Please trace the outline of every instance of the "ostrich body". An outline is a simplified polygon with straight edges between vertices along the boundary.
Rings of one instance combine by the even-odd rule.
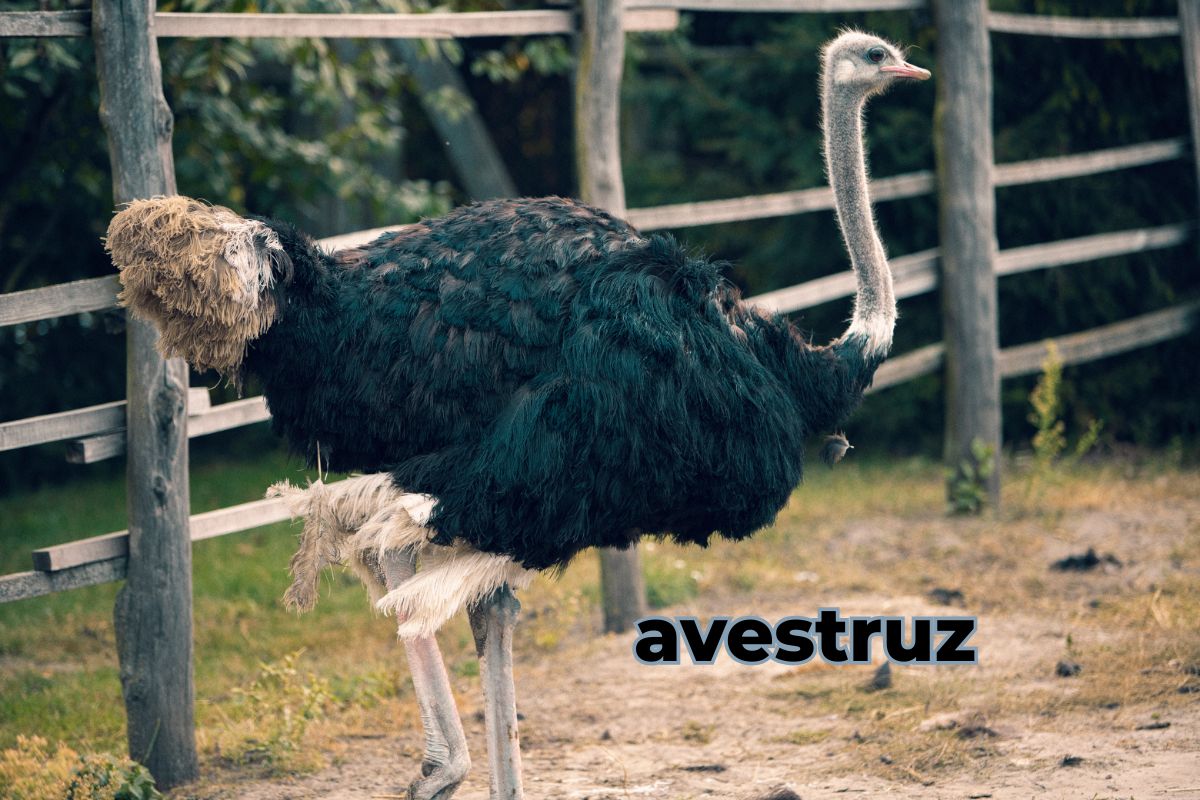
[[[324,564],[346,560],[358,571],[382,609],[397,613],[427,736],[423,775],[410,788],[414,798],[449,798],[470,766],[463,734],[433,633],[448,617],[467,605],[483,665],[492,798],[522,796],[510,651],[517,604],[510,590],[592,546],[628,546],[645,534],[704,545],[713,534],[739,540],[771,522],[801,478],[805,437],[836,429],[860,401],[890,346],[896,314],[890,272],[871,212],[862,139],[862,112],[867,99],[900,78],[925,79],[930,73],[907,64],[895,47],[873,36],[849,31],[828,44],[823,54],[822,102],[827,168],[857,282],[854,316],[846,333],[828,346],[813,346],[786,319],[745,304],[712,261],[691,256],[668,235],[643,236],[625,222],[575,201],[556,198],[486,201],[384,236],[365,246],[328,254],[286,222],[247,218],[182,197],[136,202],[114,218],[107,241],[124,283],[123,302],[159,326],[163,351],[238,380],[251,374],[260,380],[278,433],[319,465],[370,474],[329,485],[273,487],[306,522],[287,600],[300,609],[315,603],[317,575]]]

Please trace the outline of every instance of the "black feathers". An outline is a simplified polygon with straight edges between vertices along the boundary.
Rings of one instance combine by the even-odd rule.
[[[382,238],[363,248],[327,256],[286,226],[274,224],[294,263],[291,283],[280,287],[280,319],[250,350],[246,365],[262,378],[277,430],[311,457],[318,443],[332,470],[391,471],[398,486],[439,498],[431,523],[442,544],[461,538],[482,550],[506,554],[533,569],[562,564],[588,546],[625,546],[644,533],[670,533],[678,540],[705,544],[713,533],[739,539],[770,523],[800,480],[805,436],[836,427],[858,402],[874,368],[853,347],[811,348],[786,320],[745,306],[711,261],[692,258],[669,236],[642,237],[625,223],[571,200],[547,199],[480,203]]]

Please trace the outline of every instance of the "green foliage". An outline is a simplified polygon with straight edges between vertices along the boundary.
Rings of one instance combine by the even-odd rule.
[[[952,514],[979,514],[987,504],[989,499],[988,482],[996,467],[995,447],[977,438],[971,442],[971,457],[962,459],[956,469],[946,470],[947,488],[948,512]]]
[[[648,558],[644,566],[644,573],[647,601],[650,608],[658,609],[680,604],[698,595],[698,584],[696,578],[682,559],[674,559],[670,561],[660,557]]]
[[[239,746],[226,751],[229,756],[244,763],[262,763],[281,768],[293,763],[302,746],[310,722],[323,717],[333,698],[329,682],[310,672],[302,674],[295,665],[303,652],[302,648],[275,661],[260,663],[259,673],[248,686],[233,691],[243,702],[239,712],[240,722],[250,721],[249,733]]]
[[[81,755],[61,742],[52,747],[47,739],[39,736],[17,736],[16,746],[0,751],[0,794],[11,800],[160,800],[164,796],[156,789],[154,778],[145,767],[126,758],[106,753]]]
[[[1063,409],[1063,393],[1062,362],[1056,345],[1051,340],[1047,345],[1047,353],[1042,365],[1042,373],[1029,397],[1030,411],[1027,420],[1036,428],[1031,442],[1033,450],[1033,464],[1027,479],[1027,497],[1038,486],[1057,479],[1063,470],[1074,465],[1096,446],[1103,424],[1101,420],[1091,420],[1067,455],[1068,445],[1065,422],[1061,417]]]
[[[156,789],[154,778],[145,767],[126,759],[104,755],[84,757],[68,785],[64,800],[160,800],[164,796]]]

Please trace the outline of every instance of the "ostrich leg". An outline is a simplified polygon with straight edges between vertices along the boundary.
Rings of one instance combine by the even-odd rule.
[[[425,750],[422,762],[422,776],[409,785],[411,800],[449,800],[470,769],[470,760],[461,720],[457,711],[445,667],[434,634],[403,640],[408,660],[425,736]],[[388,591],[395,588],[414,575],[416,555],[412,550],[384,552],[381,566]]]
[[[512,634],[521,605],[506,584],[471,609],[469,615],[478,654],[480,658],[484,694],[491,800],[523,800],[521,761],[512,666]]]

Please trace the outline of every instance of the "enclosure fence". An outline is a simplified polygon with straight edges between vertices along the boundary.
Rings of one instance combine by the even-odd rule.
[[[1073,178],[1184,159],[1196,160],[1200,138],[1200,0],[1179,0],[1179,17],[1150,19],[1075,18],[990,12],[984,0],[933,0],[939,37],[939,169],[874,179],[870,187],[875,203],[938,194],[941,217],[941,247],[892,259],[897,298],[942,290],[944,340],[895,357],[880,367],[871,392],[947,369],[947,456],[955,463],[978,441],[999,445],[999,379],[1038,372],[1053,342],[1064,364],[1083,363],[1177,337],[1194,328],[1198,303],[1188,302],[1074,334],[999,349],[995,289],[998,277],[1178,246],[1195,236],[1194,219],[996,251],[993,189]],[[154,13],[152,0],[96,0],[93,11],[0,13],[0,37],[87,37],[95,40],[117,202],[174,192],[169,111],[162,96],[156,37],[446,38],[577,34],[581,58],[577,76],[577,149],[583,198],[624,217],[644,231],[780,217],[834,208],[828,187],[626,210],[620,168],[616,109],[625,31],[672,31],[681,11],[798,12],[909,11],[928,7],[924,0],[609,0],[584,0],[579,14],[569,10],[409,14],[276,14]],[[128,453],[129,529],[33,551],[33,570],[0,577],[0,603],[128,578],[118,602],[118,645],[129,720],[131,752],[143,758],[138,741],[154,745],[146,761],[164,786],[184,782],[197,772],[191,716],[190,543],[288,519],[282,500],[259,500],[188,517],[187,439],[269,420],[261,396],[212,406],[205,388],[186,388],[186,369],[160,359],[144,326],[130,320],[128,400],[0,423],[0,451],[65,441],[68,461],[87,464]],[[992,164],[990,33],[1089,38],[1180,37],[1187,67],[1190,136],[1006,164]],[[0,295],[0,325],[7,326],[116,307],[117,277],[109,276]],[[765,308],[787,314],[854,294],[855,278],[848,270],[750,298]],[[136,685],[139,663],[160,676],[167,657],[185,673],[179,681],[151,687]],[[388,228],[354,232],[321,240],[330,249],[366,243]],[[139,608],[146,615],[179,608],[183,619],[163,630],[136,619]],[[623,568],[636,573],[635,555]]]

